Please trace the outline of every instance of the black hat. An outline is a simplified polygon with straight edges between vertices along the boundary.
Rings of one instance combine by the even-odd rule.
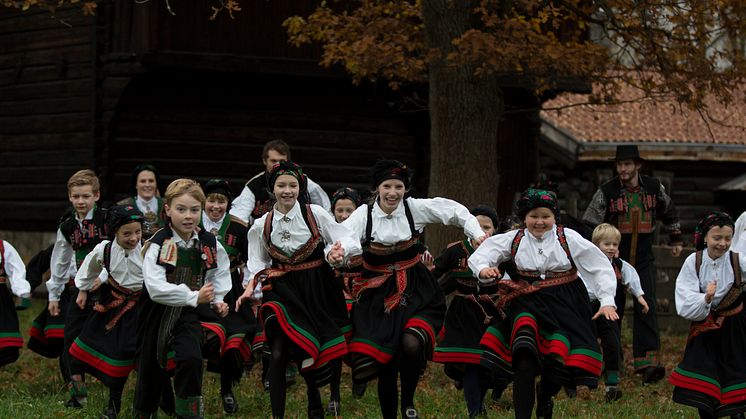
[[[113,235],[123,225],[133,222],[143,223],[144,219],[142,212],[136,207],[131,205],[116,205],[109,208],[106,213],[106,223],[109,233]]]
[[[375,189],[383,182],[390,179],[396,179],[402,181],[404,184],[406,189],[409,189],[414,172],[403,163],[397,160],[379,159],[375,163],[370,172],[371,174],[371,186]]]
[[[612,161],[632,160],[636,160],[642,162],[645,160],[640,157],[639,151],[637,145],[618,145],[616,149],[616,153],[615,157]]]

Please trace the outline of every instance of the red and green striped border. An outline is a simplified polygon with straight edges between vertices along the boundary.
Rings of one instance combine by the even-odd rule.
[[[23,347],[23,339],[20,332],[6,332],[4,333],[0,333],[0,348],[19,347]]]
[[[369,356],[376,360],[378,363],[387,364],[392,360],[394,351],[393,348],[383,347],[370,340],[358,337],[353,337],[349,345],[349,351],[353,353],[357,353]]]
[[[117,360],[109,357],[95,350],[83,342],[79,338],[74,341],[69,350],[70,355],[82,362],[87,364],[106,375],[110,377],[117,378],[127,377],[134,367],[135,359],[123,360]]]
[[[704,375],[684,370],[680,367],[676,367],[669,377],[669,382],[674,386],[705,394],[712,397],[717,400],[722,404],[728,404],[743,403],[746,399],[746,382],[741,383],[722,388],[717,380]]]
[[[29,332],[30,336],[44,342],[48,339],[64,339],[64,324],[53,324],[45,326],[42,332],[42,327],[38,322],[33,322]]]
[[[482,349],[478,349],[459,347],[447,347],[437,346],[433,355],[433,361],[439,363],[456,363],[475,364],[479,364],[483,351]]]
[[[244,360],[249,359],[251,352],[251,348],[245,339],[245,333],[239,333],[230,336],[227,340],[220,355],[222,356],[229,350],[237,350],[241,355]]]

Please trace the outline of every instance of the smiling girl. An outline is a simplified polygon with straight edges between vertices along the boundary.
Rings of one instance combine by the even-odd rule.
[[[497,375],[508,376],[514,372],[513,398],[516,418],[530,418],[535,400],[535,377],[540,374],[542,378],[538,388],[536,416],[541,418],[552,417],[552,398],[562,386],[584,385],[595,389],[602,367],[601,355],[591,320],[603,316],[610,320],[617,320],[614,302],[616,279],[612,267],[607,258],[598,248],[575,231],[556,224],[559,212],[556,196],[546,190],[528,189],[521,196],[516,205],[516,214],[524,223],[524,228],[490,237],[469,258],[468,265],[483,285],[503,276],[498,267],[501,263],[514,260],[518,271],[509,280],[503,279],[498,283],[502,291],[496,307],[505,315],[505,331],[490,327],[482,340],[485,350],[482,356],[482,365],[489,365]],[[586,287],[579,278],[579,274],[586,278],[600,302],[600,310],[593,316]]]
[[[676,308],[679,315],[692,322],[683,360],[668,378],[674,386],[673,401],[698,408],[700,418],[715,418],[725,416],[742,419],[746,410],[746,359],[742,353],[746,345],[746,315],[743,310],[742,278],[746,273],[746,257],[730,250],[735,225],[728,214],[721,212],[711,212],[698,223],[695,230],[695,252],[686,259],[676,281]]]
[[[403,163],[393,160],[378,160],[372,169],[372,185],[376,193],[374,204],[361,204],[343,224],[350,227],[363,246],[363,271],[361,276],[353,279],[352,292],[355,299],[352,310],[353,332],[350,347],[352,353],[354,382],[362,383],[378,377],[378,394],[382,417],[396,418],[399,394],[397,381],[401,378],[401,413],[404,418],[419,417],[414,404],[414,396],[419,379],[433,353],[436,333],[441,329],[446,311],[445,297],[436,280],[421,260],[425,247],[418,239],[426,225],[434,223],[461,227],[469,239],[479,243],[486,237],[477,220],[462,204],[444,198],[418,199],[404,197],[411,184],[412,171]]]

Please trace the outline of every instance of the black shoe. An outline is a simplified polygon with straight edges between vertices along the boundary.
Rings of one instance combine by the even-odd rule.
[[[298,369],[293,365],[288,365],[286,369],[285,376],[286,388],[288,388],[296,384],[296,376],[298,372]]]
[[[463,381],[461,380],[454,380],[454,382],[453,383],[456,390],[462,390],[463,388]]]
[[[367,383],[363,382],[364,383],[353,383],[352,388],[352,393],[355,398],[362,398],[364,395],[366,391],[367,387]]]
[[[655,366],[647,366],[643,372],[643,381],[642,379],[643,384],[650,384],[655,383],[659,381],[664,378],[666,372],[664,367],[660,365]]]
[[[230,391],[229,393],[223,394],[222,397],[223,409],[225,413],[229,414],[233,414],[237,413],[239,409],[239,405],[234,396]]]
[[[71,397],[68,401],[65,402],[65,407],[72,408],[82,408],[83,406],[81,402],[75,397]]]
[[[608,386],[606,387],[605,396],[605,400],[608,404],[609,403],[616,401],[622,398],[622,391],[620,390],[615,386]]]
[[[323,419],[324,417],[324,412],[322,408],[320,407],[311,407],[313,408],[308,408],[308,418],[311,419]]]
[[[112,408],[106,408],[108,409],[104,410],[100,417],[100,419],[116,419],[117,417],[117,412]]]
[[[270,383],[268,379],[266,380],[265,380],[263,384],[264,390],[265,392],[269,392],[270,388]]]
[[[564,389],[565,393],[567,396],[567,397],[571,399],[576,397],[577,395],[577,391],[576,387],[565,386]]]
[[[507,384],[496,384],[492,389],[492,400],[493,402],[497,402],[501,399],[503,394],[507,387]]]
[[[412,406],[405,408],[402,411],[402,417],[405,419],[418,419],[418,414],[416,409]]]
[[[326,409],[326,416],[331,416],[336,417],[340,416],[341,407],[340,402],[341,401],[334,400],[330,400],[330,401]]]

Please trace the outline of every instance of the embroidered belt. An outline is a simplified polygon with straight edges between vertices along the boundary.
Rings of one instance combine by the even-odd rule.
[[[263,283],[267,282],[271,279],[280,277],[290,272],[306,270],[316,268],[322,266],[326,262],[322,259],[318,259],[313,261],[297,264],[278,264],[274,267],[265,269],[257,273],[256,276]],[[267,291],[272,289],[271,283],[268,283],[262,287],[262,291]]]
[[[688,338],[688,341],[701,334],[708,331],[720,329],[722,326],[725,318],[733,316],[743,311],[743,301],[735,307],[731,309],[717,312],[712,312],[703,320],[699,322],[693,322],[691,326]]]
[[[112,288],[111,292],[112,300],[104,306],[98,302],[96,302],[93,308],[96,312],[105,313],[113,309],[119,308],[113,317],[105,326],[107,332],[113,329],[124,314],[135,306],[141,294],[141,290],[134,291],[124,287],[115,281],[113,277],[110,276],[107,282]]]
[[[501,316],[505,317],[503,310],[507,303],[518,297],[534,293],[542,289],[561,285],[573,282],[578,278],[577,271],[574,269],[565,273],[529,283],[527,280],[501,280],[497,283],[500,288],[499,294],[499,298],[496,304],[496,308],[500,311]]]
[[[498,294],[465,294],[458,292],[452,294],[456,297],[460,297],[473,303],[481,312],[483,316],[483,323],[486,325],[490,323],[493,317],[488,314],[481,303],[483,302],[495,305],[499,298]]]
[[[420,263],[422,254],[418,253],[414,258],[387,265],[370,265],[364,261],[363,266],[366,270],[383,274],[375,277],[369,278],[356,277],[352,279],[352,296],[357,299],[362,291],[368,289],[377,288],[384,284],[387,280],[393,276],[396,278],[397,291],[384,299],[384,311],[388,313],[400,305],[404,306],[407,304],[404,292],[408,284],[406,270]]]

